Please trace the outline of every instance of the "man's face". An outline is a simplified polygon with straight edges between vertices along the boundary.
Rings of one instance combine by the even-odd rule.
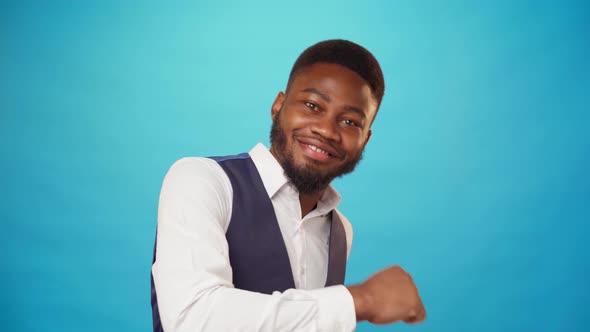
[[[377,102],[373,96],[370,87],[358,74],[347,68],[336,64],[316,63],[299,72],[291,83],[286,94],[279,93],[272,106],[271,152],[283,167],[286,174],[302,195],[321,191],[336,177],[352,172],[362,157],[362,152],[371,135],[370,126],[377,109]]]

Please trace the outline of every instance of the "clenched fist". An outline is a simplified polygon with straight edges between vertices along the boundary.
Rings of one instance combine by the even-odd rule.
[[[347,286],[354,300],[356,313],[358,321],[366,320],[375,324],[387,324],[399,321],[403,321],[407,323],[418,323],[424,321],[426,317],[426,313],[417,289],[410,275],[399,266],[391,266],[371,276],[364,282],[357,285]]]

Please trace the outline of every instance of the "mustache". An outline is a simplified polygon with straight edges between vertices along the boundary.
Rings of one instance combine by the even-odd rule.
[[[344,154],[333,142],[332,140],[324,137],[320,134],[314,133],[299,133],[295,132],[293,135],[294,140],[299,142],[305,144],[313,145],[327,152],[334,157],[339,158],[343,158]]]

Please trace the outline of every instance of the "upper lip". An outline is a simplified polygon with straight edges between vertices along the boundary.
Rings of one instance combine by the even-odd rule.
[[[299,136],[295,138],[301,143],[315,146],[327,152],[334,157],[339,158],[341,158],[341,154],[338,150],[331,146],[331,145],[320,138],[314,137]]]

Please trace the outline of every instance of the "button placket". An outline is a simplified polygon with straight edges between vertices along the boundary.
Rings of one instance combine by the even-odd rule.
[[[302,247],[300,258],[300,277],[303,288],[307,288],[307,279],[305,275],[307,262],[306,261],[306,257],[305,253],[307,249],[306,240],[306,233],[305,228],[303,222],[300,227],[301,243],[301,249]]]

